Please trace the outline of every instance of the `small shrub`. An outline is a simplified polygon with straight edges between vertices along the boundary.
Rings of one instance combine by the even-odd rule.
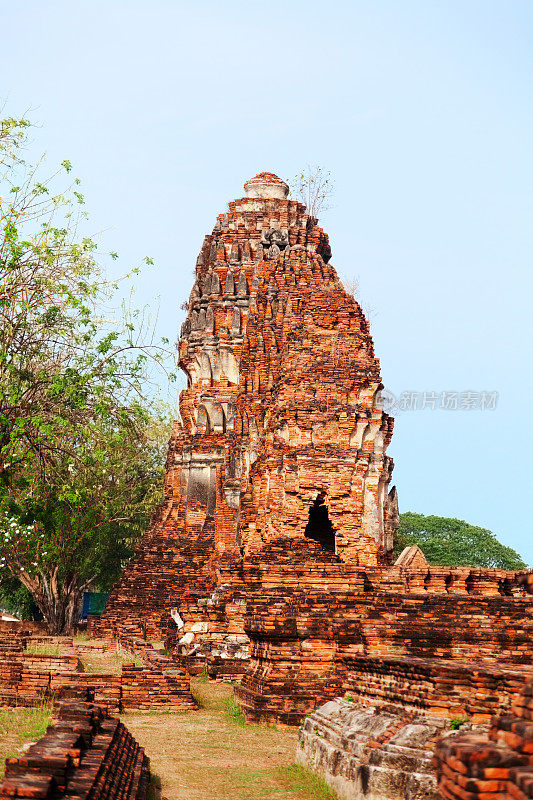
[[[161,796],[161,780],[159,776],[155,773],[151,773],[150,778],[146,800],[160,800]]]
[[[353,703],[355,702],[355,700],[352,695],[346,694],[344,698],[347,701]]]
[[[463,717],[452,718],[449,723],[452,730],[456,730],[460,728],[464,723],[468,722],[468,717],[466,716],[461,716]]]

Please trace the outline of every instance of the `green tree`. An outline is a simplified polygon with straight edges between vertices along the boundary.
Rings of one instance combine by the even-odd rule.
[[[59,174],[40,180],[39,170],[27,165],[22,158],[27,121],[8,119],[0,123],[0,424],[0,559],[4,577],[17,579],[29,590],[53,633],[71,631],[82,592],[95,582],[103,589],[118,573],[159,498],[163,460],[162,442],[168,432],[157,406],[148,399],[151,364],[165,362],[167,343],[157,346],[140,312],[114,314],[109,304],[118,285],[106,282],[95,261],[96,242],[77,235],[81,215],[75,211],[84,202],[76,179],[66,191],[53,191]],[[69,173],[72,165],[65,160],[61,168]]]
[[[34,617],[34,611],[35,605],[31,594],[20,582],[16,577],[3,577],[0,583],[0,609],[10,614],[15,615],[21,619],[26,620],[32,620]]]
[[[12,580],[14,576],[29,591],[52,632],[60,633],[72,630],[83,591],[92,586],[105,591],[109,588],[133,553],[133,546],[148,524],[151,512],[162,498],[163,446],[167,439],[168,428],[160,420],[138,428],[136,437],[126,436],[116,427],[109,429],[105,444],[92,440],[99,453],[77,453],[77,460],[67,463],[63,476],[54,473],[52,481],[40,478],[31,462],[25,470],[18,470],[17,487],[5,496],[0,519],[0,569],[11,583],[11,607],[24,598],[23,592],[13,591]]]
[[[527,566],[517,552],[501,543],[491,531],[468,523],[462,520],[432,516],[426,516],[411,512],[400,514],[400,524],[395,539],[395,556],[397,557],[405,547],[415,544],[419,546],[430,564],[446,566],[467,566],[513,570],[523,569]]]

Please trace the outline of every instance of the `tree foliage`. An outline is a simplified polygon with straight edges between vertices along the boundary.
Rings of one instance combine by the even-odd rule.
[[[162,442],[168,433],[156,405],[148,400],[149,364],[163,363],[167,348],[156,344],[140,312],[114,313],[109,305],[117,286],[106,281],[96,262],[94,240],[79,237],[80,214],[76,211],[84,202],[76,178],[66,191],[53,191],[59,173],[42,180],[39,169],[27,165],[22,158],[27,121],[9,119],[0,124],[0,418],[0,557],[4,576],[18,579],[30,592],[54,633],[70,629],[82,591],[97,581],[102,589],[118,572],[157,501],[163,461]],[[61,171],[70,172],[71,162],[63,161]]]
[[[36,607],[31,594],[21,582],[16,578],[12,576],[3,578],[0,583],[0,609],[23,620],[31,620],[35,618],[35,611]]]
[[[487,568],[499,568],[507,570],[518,570],[526,568],[526,564],[515,550],[502,544],[491,531],[457,519],[423,515],[411,512],[400,514],[400,525],[395,538],[395,552],[396,558],[405,547],[415,544],[419,546],[430,564],[446,566],[469,566]]]

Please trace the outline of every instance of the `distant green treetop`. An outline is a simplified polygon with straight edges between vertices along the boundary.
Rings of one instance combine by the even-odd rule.
[[[414,544],[419,546],[430,564],[445,566],[469,566],[485,568],[499,568],[507,570],[518,570],[528,568],[518,553],[511,548],[502,544],[491,531],[468,523],[463,520],[407,512],[400,515],[400,525],[395,538],[395,557],[406,547]]]

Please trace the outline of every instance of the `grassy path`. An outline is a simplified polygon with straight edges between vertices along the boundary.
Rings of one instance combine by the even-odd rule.
[[[244,725],[231,715],[232,687],[226,684],[204,683],[197,679],[191,679],[193,693],[201,705],[200,710],[175,714],[141,714],[129,713],[122,716],[124,722],[151,759],[152,771],[161,778],[163,796],[169,800],[325,800],[333,795],[315,777],[293,764],[297,741],[296,730],[279,730],[271,727]]]

